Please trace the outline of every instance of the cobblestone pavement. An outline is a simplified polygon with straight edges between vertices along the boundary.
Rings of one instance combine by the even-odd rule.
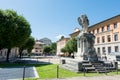
[[[45,79],[48,80],[120,80],[120,75],[116,75],[112,76],[101,76],[89,77],[77,77],[69,78],[57,79]]]

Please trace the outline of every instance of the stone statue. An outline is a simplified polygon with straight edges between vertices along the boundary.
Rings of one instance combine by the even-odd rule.
[[[88,29],[89,21],[86,15],[82,15],[81,17],[78,17],[78,21],[79,25],[83,26],[82,27],[82,31],[83,33],[87,33]]]

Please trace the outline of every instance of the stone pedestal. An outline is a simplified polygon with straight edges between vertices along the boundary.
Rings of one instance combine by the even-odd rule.
[[[77,47],[78,51],[76,55],[76,59],[79,59],[80,61],[84,60],[88,60],[89,61],[94,62],[98,61],[97,55],[94,48],[94,42],[95,36],[93,34],[89,33],[80,33],[78,37],[77,35]]]

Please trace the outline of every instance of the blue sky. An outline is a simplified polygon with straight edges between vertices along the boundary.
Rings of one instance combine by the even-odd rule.
[[[31,25],[32,33],[31,35],[35,38],[40,39],[46,37],[50,38],[53,41],[57,41],[60,35],[64,35],[67,37],[69,37],[69,33],[70,35],[74,30],[77,27],[81,29],[81,26],[79,26],[77,19],[80,15],[85,14],[87,15],[90,23],[90,25],[92,25],[104,20],[110,18],[119,14],[120,14],[120,0],[0,0],[0,9],[12,9],[18,12],[18,14],[22,15],[29,21]]]

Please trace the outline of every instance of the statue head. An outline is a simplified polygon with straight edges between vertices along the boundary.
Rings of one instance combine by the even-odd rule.
[[[78,21],[79,25],[83,26],[82,27],[82,31],[84,32],[87,32],[89,23],[89,21],[86,15],[81,15],[81,17],[78,17]]]
[[[89,21],[86,15],[81,15],[81,17],[78,17],[78,22],[80,26],[81,24],[82,28],[85,24],[86,25],[88,26],[89,25]]]

